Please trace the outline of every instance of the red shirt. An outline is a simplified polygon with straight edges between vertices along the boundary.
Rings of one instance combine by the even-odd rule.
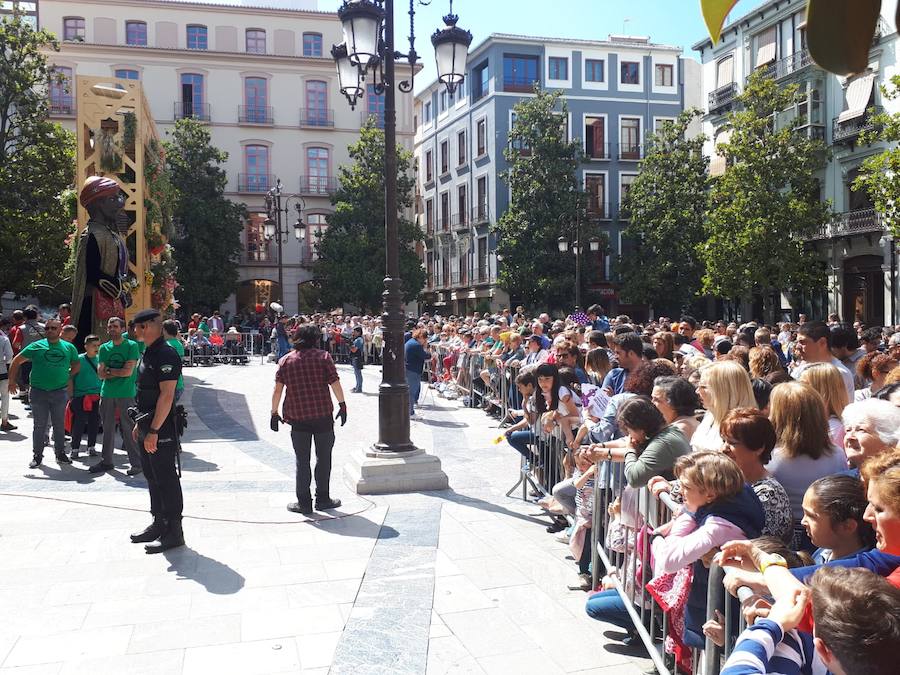
[[[329,385],[339,380],[334,363],[329,353],[318,349],[293,349],[279,361],[275,377],[276,381],[285,385],[286,391],[282,414],[285,421],[302,421],[330,417],[333,410],[333,405]]]

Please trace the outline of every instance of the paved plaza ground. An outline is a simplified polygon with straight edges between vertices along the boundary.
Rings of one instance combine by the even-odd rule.
[[[349,422],[337,428],[332,495],[344,501],[335,518],[310,520],[285,511],[293,496],[294,459],[287,430],[276,434],[267,427],[274,363],[187,369],[185,402],[191,414],[183,453],[186,547],[150,557],[127,537],[147,524],[149,503],[144,478],[127,478],[124,465],[105,475],[90,476],[84,459],[59,467],[48,449],[43,467],[30,471],[30,420],[17,400],[11,405],[18,431],[0,436],[0,674],[289,673],[428,673],[588,673],[627,674],[643,672],[649,663],[608,637],[622,636],[619,630],[584,615],[585,594],[565,589],[577,576],[566,546],[544,531],[548,521],[536,505],[504,496],[517,479],[518,455],[505,444],[493,445],[499,430],[484,414],[425,392],[420,420],[412,422],[413,441],[440,457],[451,486],[448,491],[369,498],[358,497],[342,481],[342,466],[376,438],[378,367],[365,368],[365,394],[348,394]],[[352,388],[353,372],[340,365],[345,392]],[[128,461],[119,451],[116,464]]]

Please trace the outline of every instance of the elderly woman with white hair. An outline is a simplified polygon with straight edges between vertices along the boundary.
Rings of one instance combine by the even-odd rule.
[[[878,399],[868,399],[849,404],[843,409],[842,420],[845,427],[844,448],[848,461],[854,473],[858,473],[860,468],[865,461],[900,445],[900,408],[887,401]]]

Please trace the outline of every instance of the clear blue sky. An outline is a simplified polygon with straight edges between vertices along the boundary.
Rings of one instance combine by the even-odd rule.
[[[512,33],[538,36],[587,39],[606,39],[610,33],[648,36],[655,42],[684,47],[686,56],[696,55],[690,49],[691,45],[707,36],[700,9],[699,0],[454,0],[454,11],[459,17],[459,26],[473,32],[475,46],[491,33]],[[416,6],[416,49],[425,68],[416,79],[416,91],[429,83],[435,78],[435,68],[430,36],[436,29],[443,26],[441,18],[448,10],[450,0],[435,0],[427,7]],[[395,0],[398,49],[406,51],[408,28],[408,0]],[[730,16],[736,18],[762,4],[765,0],[740,0]],[[341,0],[319,0],[319,9],[336,10],[341,4]]]

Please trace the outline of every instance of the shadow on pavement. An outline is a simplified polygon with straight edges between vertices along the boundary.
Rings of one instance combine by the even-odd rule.
[[[440,420],[435,420],[419,417],[418,421],[424,425],[438,427],[454,429],[462,428],[466,428],[470,425],[463,423]],[[425,406],[419,406],[423,408]]]
[[[181,466],[183,471],[194,471],[198,472],[205,471],[218,471],[220,467],[216,463],[200,458],[194,453],[186,450],[182,450],[181,455]]]
[[[499,505],[474,497],[457,493],[452,488],[447,490],[430,492],[421,492],[422,495],[435,497],[449,501],[458,504],[471,506],[480,510],[497,513],[540,525],[546,525],[548,516],[543,511],[541,517],[528,515],[516,512]],[[536,504],[534,508],[540,508]]]
[[[228,595],[236,593],[242,589],[246,579],[237,572],[225,564],[201,554],[186,546],[163,552],[164,556],[170,564],[167,571],[175,572],[180,579],[190,579],[204,586],[207,592],[218,595]]]

